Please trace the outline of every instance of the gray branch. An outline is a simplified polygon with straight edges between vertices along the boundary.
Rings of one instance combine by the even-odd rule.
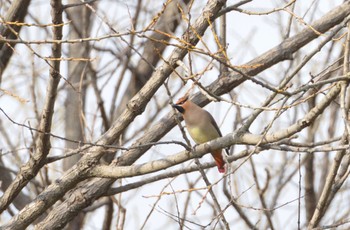
[[[10,8],[4,18],[5,22],[24,22],[24,19],[27,14],[28,8],[30,4],[31,0],[17,0],[12,3]],[[0,83],[1,85],[1,80],[2,74],[4,71],[13,53],[13,49],[16,44],[12,44],[12,47],[4,43],[0,43]],[[16,26],[4,25],[0,24],[0,32],[1,36],[10,39],[16,38],[21,29],[21,26]]]
[[[77,166],[72,168],[63,175],[61,180],[51,185],[38,197],[30,204],[25,207],[18,215],[14,216],[6,226],[9,229],[22,229],[28,226],[31,222],[47,210],[47,208],[61,198],[65,192],[72,188],[74,182],[84,179],[85,172],[97,164],[99,159],[103,156],[105,149],[99,145],[91,148],[82,158],[77,164]],[[134,119],[143,112],[150,99],[167,78],[177,66],[176,62],[184,58],[188,51],[186,48],[175,48],[167,61],[155,71],[150,79],[145,85],[129,102],[126,109],[105,134],[101,136],[97,142],[100,145],[106,145],[113,144]],[[104,179],[97,182],[102,184],[96,186],[96,181],[93,180],[84,186],[92,186],[96,188],[88,191],[79,189],[71,194],[68,199],[52,211],[44,221],[36,227],[40,229],[59,229],[76,216],[79,211],[91,204],[92,199],[89,201],[84,198],[80,199],[73,198],[76,196],[99,197],[106,191],[114,180]],[[189,44],[194,45],[198,44],[199,39],[198,35],[202,36],[208,27],[214,16],[221,8],[225,1],[221,1],[209,0],[202,13],[193,25],[193,27],[184,33],[184,38]],[[61,208],[66,210],[62,212]],[[68,213],[67,208],[70,210]]]
[[[46,158],[51,148],[50,139],[50,135],[52,119],[54,112],[54,107],[57,93],[57,89],[60,78],[60,60],[53,60],[50,64],[50,77],[47,89],[46,99],[42,113],[39,129],[38,139],[36,144],[37,148],[35,152],[28,162],[22,166],[20,172],[9,186],[0,199],[0,213],[6,209],[16,197],[22,189],[31,179],[35,177],[46,161]],[[51,1],[52,7],[52,20],[53,24],[62,24],[62,18],[61,1]],[[52,57],[58,59],[61,57],[61,44],[56,43],[52,45]],[[54,39],[60,40],[62,37],[62,26],[53,27],[53,33]]]

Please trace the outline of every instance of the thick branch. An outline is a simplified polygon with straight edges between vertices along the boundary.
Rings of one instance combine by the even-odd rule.
[[[46,157],[50,150],[50,135],[52,118],[54,113],[54,108],[57,92],[57,88],[60,78],[60,63],[59,59],[61,56],[61,45],[57,43],[52,45],[52,57],[57,60],[51,62],[50,75],[49,84],[48,82],[46,99],[43,110],[39,128],[41,131],[38,135],[38,139],[36,144],[37,148],[33,155],[26,164],[22,166],[20,172],[8,188],[4,193],[0,200],[0,212],[4,211],[22,189],[38,172],[45,163]],[[53,24],[62,24],[62,17],[61,2],[59,1],[51,0],[52,8],[52,20]],[[62,26],[53,27],[53,38],[58,40],[62,38]]]
[[[142,53],[140,61],[137,64],[132,72],[132,77],[128,87],[122,99],[117,108],[116,115],[119,115],[125,109],[125,105],[145,84],[149,79],[157,64],[161,59],[161,55],[167,47],[167,43],[171,38],[171,34],[174,33],[178,26],[181,16],[178,8],[181,2],[187,5],[189,2],[189,0],[177,0],[175,1],[171,1],[167,3],[165,8],[161,15],[158,19],[154,29],[155,31],[150,35],[148,40],[144,43],[144,49]],[[113,113],[115,109],[113,104],[111,110]],[[117,97],[114,94],[113,98]],[[117,93],[116,89],[115,94]]]
[[[336,179],[335,179],[338,173],[346,173],[342,170],[338,171],[342,161],[345,154],[350,154],[345,150],[341,150],[343,151],[338,151],[335,157],[331,168],[327,176],[325,184],[313,215],[308,226],[309,229],[315,228],[320,222],[336,193],[342,184],[335,185]],[[342,81],[337,84],[341,86],[340,103],[341,111],[345,126],[345,130],[343,135],[342,144],[349,144],[349,133],[350,129],[348,115],[348,111],[350,109],[346,105],[346,97],[349,97],[346,93],[349,81]],[[345,44],[343,74],[348,74],[349,70],[348,64],[349,64],[350,37],[350,24],[348,24],[348,33],[347,38]],[[345,170],[347,170],[347,166]]]
[[[195,148],[195,152],[191,153],[184,151],[178,154],[170,156],[164,159],[154,161],[138,165],[128,166],[121,166],[117,167],[113,165],[108,166],[102,165],[97,166],[90,171],[90,175],[92,176],[118,179],[126,177],[130,177],[142,175],[158,171],[163,170],[186,161],[193,158],[199,158],[207,153],[217,149],[225,148],[236,144],[257,145],[261,145],[276,142],[292,136],[311,124],[319,117],[332,101],[336,98],[340,91],[340,84],[336,84],[325,96],[322,100],[301,119],[294,124],[286,128],[276,132],[265,135],[257,135],[249,133],[244,133],[236,132],[203,144],[199,145]]]
[[[164,81],[177,66],[176,62],[182,59],[187,54],[188,50],[183,48],[175,48],[167,61],[155,71],[150,79],[140,91],[128,103],[127,108],[106,133],[100,137],[97,144],[104,145],[113,144],[119,137],[119,136],[138,115],[142,113],[151,98]],[[43,222],[37,227],[43,229],[57,229],[64,225],[69,221],[82,209],[88,206],[93,199],[82,199],[78,201],[70,202],[69,199],[53,210]],[[213,17],[221,8],[225,1],[218,1],[210,0],[200,16],[196,21],[191,29],[185,32],[187,40],[191,45],[195,45],[199,42],[199,37],[203,35]],[[48,205],[43,205],[41,200],[37,199],[25,207],[18,215],[13,218],[7,226],[17,229],[18,228],[22,229],[26,227],[30,224],[30,220],[35,219],[48,208]],[[104,153],[104,148],[99,146],[91,148],[88,153],[83,156],[78,165],[88,165],[91,169],[91,164],[97,163]],[[99,197],[109,187],[113,180],[100,180],[97,182],[93,179],[95,189],[91,189],[87,192],[83,192],[78,189],[77,191],[88,197]],[[60,198],[52,195],[49,190],[45,190],[41,195],[52,204]],[[80,175],[73,174],[71,169],[62,176],[62,183],[68,180],[72,180],[72,177],[79,177]],[[64,211],[67,205],[68,201],[70,213]],[[95,183],[103,183],[98,186]],[[70,197],[75,196],[73,193]],[[90,183],[85,186],[91,185]],[[31,214],[29,218],[28,214]]]
[[[263,71],[273,65],[284,60],[305,45],[318,37],[311,29],[307,28],[298,34],[286,40],[277,46],[242,66],[252,66],[248,68],[241,70],[247,75],[253,76]],[[174,117],[174,113],[169,113],[162,119],[148,130],[146,131],[144,135],[135,142],[132,146],[137,146],[152,142],[156,142],[172,129],[176,124]],[[320,31],[324,32],[339,24],[343,20],[347,17],[350,12],[350,2],[346,2],[333,10],[323,17],[315,22],[311,26],[318,29]],[[221,95],[230,91],[245,81],[246,79],[239,74],[236,74],[232,72],[229,77],[224,77],[217,80],[208,87],[211,92],[216,95]],[[150,147],[141,148],[128,151],[118,160],[124,165],[132,163],[151,147]],[[194,96],[193,101],[202,106],[208,104],[209,100],[204,96],[198,93]]]
[[[29,0],[16,0],[15,2],[14,0],[4,19],[6,23],[7,22],[23,22],[25,17],[27,14],[28,8],[31,1]],[[12,47],[7,44],[3,43],[0,42],[0,84],[1,82],[1,78],[2,74],[8,63],[13,53],[13,49],[15,45],[16,44],[12,44]],[[9,39],[16,38],[18,33],[20,32],[21,26],[17,26],[3,25],[0,24],[0,32],[1,36]],[[14,31],[15,33],[12,32]]]
[[[307,28],[295,36],[285,41],[275,48],[248,63],[251,67],[252,68],[241,70],[251,76],[256,74],[279,62],[287,59],[295,52],[303,46],[318,37],[311,29]],[[342,6],[338,7],[311,25],[320,32],[325,32],[342,21],[350,12],[350,3],[346,2]],[[162,137],[176,124],[173,118],[173,114],[169,114],[157,124],[140,139],[134,144],[135,146],[141,144],[150,142],[151,140],[156,141]],[[246,80],[238,74],[233,74],[229,77],[220,79],[213,83],[209,89],[214,93],[220,95],[229,91]],[[129,151],[118,160],[118,165],[129,165],[136,161],[143,153],[149,149],[146,147],[142,149],[134,150]],[[99,186],[106,188],[105,184],[111,184],[113,180],[104,179],[106,180],[95,180],[93,187]],[[194,99],[202,105],[208,103],[207,99],[198,95]],[[97,191],[94,192],[89,192],[85,194],[85,201],[96,197]],[[50,217],[53,218],[62,212],[60,208],[50,214]],[[280,135],[281,138],[286,134],[291,133],[288,131]],[[90,187],[86,187],[86,190],[90,191]],[[80,202],[75,206],[80,206]],[[297,130],[295,126],[293,131]]]

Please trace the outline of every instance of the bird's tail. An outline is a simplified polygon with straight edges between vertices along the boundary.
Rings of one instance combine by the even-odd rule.
[[[218,168],[218,171],[221,173],[225,173],[226,169],[225,168],[225,162],[222,155],[222,150],[217,150],[211,153],[215,161]]]

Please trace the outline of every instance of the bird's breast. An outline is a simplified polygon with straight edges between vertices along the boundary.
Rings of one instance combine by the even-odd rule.
[[[187,129],[190,135],[194,141],[198,144],[204,143],[214,139],[218,137],[217,135],[211,132],[207,129],[202,129],[199,127],[187,127]]]

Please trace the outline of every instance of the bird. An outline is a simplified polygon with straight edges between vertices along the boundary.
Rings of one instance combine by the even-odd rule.
[[[173,106],[175,109],[181,113],[183,117],[188,131],[190,135],[196,144],[201,144],[213,140],[222,136],[221,132],[218,126],[213,117],[210,113],[194,103],[190,100],[188,94],[179,99]],[[212,152],[211,153],[214,159],[218,169],[219,173],[225,173],[225,162],[222,155],[222,149],[219,149]]]

